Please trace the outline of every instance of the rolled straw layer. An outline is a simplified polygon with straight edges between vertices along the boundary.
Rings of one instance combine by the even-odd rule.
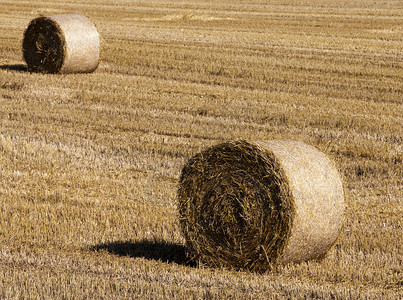
[[[58,15],[46,17],[40,17],[31,21],[24,34],[23,47],[23,55],[30,71],[48,73],[82,73],[93,72],[97,67],[99,62],[100,48],[100,43],[99,34],[94,24],[85,16],[78,14],[72,14],[68,15]]]
[[[183,168],[178,191],[178,205],[181,227],[185,237],[187,247],[192,258],[211,266],[225,267],[263,272],[280,263],[299,262],[323,256],[335,241],[341,228],[344,205],[344,196],[340,177],[332,164],[324,154],[315,148],[299,142],[274,140],[274,141],[250,143],[245,141],[227,142],[212,147],[194,156]]]

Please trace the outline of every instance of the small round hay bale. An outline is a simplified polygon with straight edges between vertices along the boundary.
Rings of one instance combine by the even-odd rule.
[[[230,141],[212,147],[192,157],[182,170],[178,192],[178,206],[181,228],[185,237],[188,250],[191,257],[210,266],[240,269],[263,272],[280,263],[299,262],[323,256],[335,241],[341,228],[344,208],[344,195],[341,181],[337,171],[325,154],[313,147],[300,142],[284,140],[251,143],[244,141]]]
[[[94,24],[85,16],[78,14],[72,14],[68,15],[58,15],[46,17],[39,17],[31,21],[24,34],[23,45],[23,56],[27,64],[30,71],[48,73],[86,73],[95,71],[99,63],[100,49],[100,40],[98,32]]]

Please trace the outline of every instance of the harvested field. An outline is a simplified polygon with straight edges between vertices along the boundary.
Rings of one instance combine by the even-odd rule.
[[[402,298],[403,169],[402,165],[403,113],[403,7],[400,0],[371,1],[253,1],[177,1],[81,0],[17,1],[3,0],[0,4],[0,298],[99,298],[176,298],[180,299],[207,298],[286,299],[290,298],[397,299]],[[346,209],[343,230],[324,260],[280,266],[264,274],[210,268],[187,261],[176,208],[176,197],[181,169],[188,160],[203,149],[228,140],[265,141],[291,139],[315,146],[334,161],[343,179]],[[22,57],[23,34],[31,20],[41,15],[47,16],[61,14],[83,14],[95,23],[101,37],[101,60],[95,73],[58,75],[29,73]]]

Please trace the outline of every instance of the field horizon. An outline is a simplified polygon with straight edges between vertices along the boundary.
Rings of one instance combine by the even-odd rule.
[[[257,1],[250,3],[241,0],[207,1],[75,0],[19,1],[1,0],[0,8],[0,298],[5,299],[171,299],[401,299],[403,295],[403,249],[401,240],[403,212],[403,85],[403,3],[399,0],[385,0],[380,2],[343,0]],[[176,205],[179,177],[183,166],[193,155],[215,144],[230,140],[264,141],[273,139],[297,140],[316,147],[330,158],[342,177],[346,206],[343,228],[335,244],[322,260],[282,265],[264,274],[206,267],[187,260],[184,239],[180,230]],[[101,35],[101,59],[97,70],[90,74],[44,74],[28,72],[21,50],[24,31],[32,19],[39,15],[81,13],[93,21]]]

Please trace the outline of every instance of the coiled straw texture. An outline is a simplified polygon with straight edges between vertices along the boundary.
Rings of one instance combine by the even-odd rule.
[[[58,15],[46,17],[40,17],[31,21],[24,34],[23,45],[23,55],[30,71],[46,73],[87,73],[95,71],[99,64],[100,50],[100,41],[99,34],[94,24],[85,16],[78,14],[71,14],[69,15]]]
[[[302,261],[323,256],[335,241],[341,228],[344,205],[344,196],[340,177],[330,161],[324,154],[315,148],[299,142],[278,140],[265,142],[230,141],[209,148],[191,158],[182,171],[178,192],[178,206],[181,228],[186,240],[186,244],[191,258],[210,266],[265,272],[277,264]]]

